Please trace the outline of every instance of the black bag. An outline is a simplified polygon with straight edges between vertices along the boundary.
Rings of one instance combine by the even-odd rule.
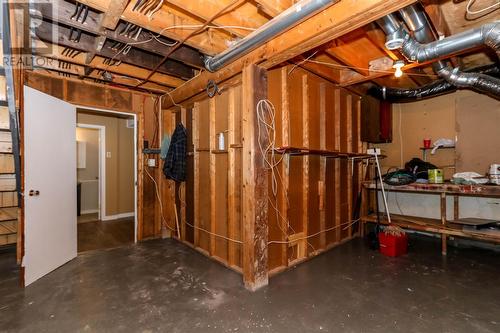
[[[438,167],[428,162],[426,162],[418,158],[414,158],[405,164],[405,168],[407,172],[413,175],[418,179],[428,179],[428,170],[435,169]]]

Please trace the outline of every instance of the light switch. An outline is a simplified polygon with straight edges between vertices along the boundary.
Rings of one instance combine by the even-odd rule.
[[[151,167],[155,167],[156,165],[156,160],[154,159],[148,159],[148,166]]]

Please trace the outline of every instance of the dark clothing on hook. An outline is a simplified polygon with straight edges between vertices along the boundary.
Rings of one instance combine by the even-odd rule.
[[[176,127],[171,139],[170,145],[167,154],[163,167],[163,171],[166,177],[175,181],[186,181],[186,162],[187,152],[186,154],[187,146],[187,134],[185,128],[180,122]]]

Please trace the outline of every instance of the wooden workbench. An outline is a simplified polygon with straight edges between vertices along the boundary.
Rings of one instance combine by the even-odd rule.
[[[397,186],[392,186],[384,184],[385,191],[427,194],[439,196],[440,200],[440,219],[425,218],[419,217],[391,214],[391,218],[392,224],[406,229],[441,234],[442,244],[442,254],[446,256],[447,248],[447,236],[454,236],[491,242],[500,243],[500,234],[490,233],[478,231],[463,230],[463,225],[457,224],[447,220],[446,213],[446,196],[453,196],[454,212],[454,220],[458,220],[459,216],[459,196],[483,197],[500,198],[500,186],[492,185],[459,185],[450,183],[440,184],[424,184],[414,183],[409,185]],[[376,213],[369,215],[369,191],[376,190],[375,183],[371,181],[362,183],[361,226],[361,234],[364,235],[364,224],[369,223],[377,223],[377,218]],[[385,225],[389,224],[387,218],[381,214],[380,219],[380,223]]]

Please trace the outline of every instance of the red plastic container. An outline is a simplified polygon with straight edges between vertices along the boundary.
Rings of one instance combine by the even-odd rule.
[[[408,238],[406,234],[402,234],[398,236],[393,235],[388,233],[380,232],[378,235],[380,252],[386,256],[397,257],[403,255],[407,253]]]

